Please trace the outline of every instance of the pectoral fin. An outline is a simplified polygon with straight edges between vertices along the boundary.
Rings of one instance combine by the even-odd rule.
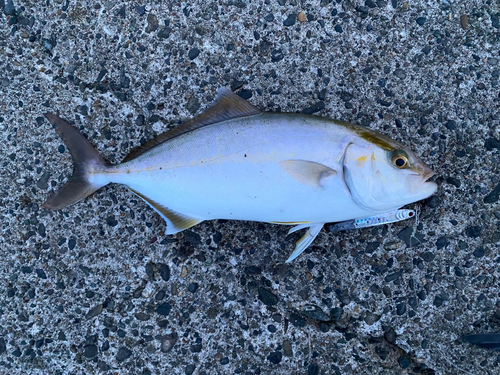
[[[310,228],[306,232],[299,240],[296,244],[295,250],[292,253],[287,260],[286,263],[289,263],[299,256],[313,241],[317,236],[323,227],[324,223],[320,223],[312,225],[299,225],[291,229],[289,233],[292,233],[303,228],[308,227]]]
[[[286,160],[279,163],[280,167],[300,183],[314,187],[321,187],[324,180],[335,175],[338,172],[322,164],[304,160]]]
[[[128,189],[130,190],[142,199],[159,214],[167,223],[166,234],[174,234],[189,228],[201,222],[202,220],[190,217],[184,214],[174,211],[163,206],[130,188]]]

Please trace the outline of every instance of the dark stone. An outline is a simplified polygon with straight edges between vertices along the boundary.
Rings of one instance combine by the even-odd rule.
[[[237,95],[246,100],[250,99],[253,96],[252,91],[244,89],[238,92]]]
[[[309,115],[320,111],[325,108],[325,103],[322,101],[321,101],[307,108],[302,111],[303,114],[307,114]]]
[[[482,229],[480,226],[470,226],[466,228],[466,234],[467,236],[472,238],[476,238],[480,237]]]
[[[188,364],[185,368],[184,372],[185,372],[186,375],[192,375],[194,372],[196,368],[197,367],[193,364]]]
[[[84,348],[84,356],[87,358],[92,358],[96,356],[98,352],[98,349],[96,345],[89,345]]]
[[[274,364],[278,364],[281,362],[282,358],[282,352],[279,352],[275,351],[277,352],[272,352],[267,356],[267,360]]]
[[[314,363],[310,363],[308,367],[308,375],[318,375],[320,369],[318,365]]]
[[[498,201],[500,196],[500,182],[484,199],[484,203],[494,203]]]
[[[143,321],[148,321],[150,319],[150,315],[147,314],[142,312],[137,312],[139,313],[135,313],[135,316],[138,320]]]
[[[191,245],[195,245],[194,246],[201,244],[201,237],[197,233],[190,231],[184,231],[185,240],[191,243]]]
[[[302,317],[295,313],[291,313],[290,316],[290,323],[296,327],[300,327],[298,328],[305,327],[306,325],[306,319],[302,318]]]
[[[296,20],[297,18],[297,14],[293,13],[289,15],[286,20],[283,21],[283,25],[286,26],[291,26],[295,25]]]
[[[160,350],[164,353],[171,351],[178,339],[178,337],[177,333],[173,332],[173,333],[163,336],[161,340],[161,345]]]
[[[319,321],[330,321],[330,316],[324,312],[321,308],[315,305],[307,305],[301,312],[303,315],[308,317],[309,318]]]
[[[150,33],[157,30],[159,26],[159,23],[157,18],[154,14],[150,13],[149,13],[147,17],[147,22],[146,33]]]
[[[248,83],[247,81],[243,80],[242,81],[238,80],[233,80],[230,86],[231,91],[235,91],[240,88],[244,85]]]
[[[485,253],[485,251],[483,247],[481,247],[477,249],[473,252],[473,254],[476,258],[480,258],[484,257]]]
[[[188,287],[188,291],[192,293],[194,293],[198,290],[199,286],[199,284],[197,283],[191,283]]]
[[[497,29],[499,29],[500,27],[500,13],[493,14],[493,12],[490,17],[491,19],[492,26]]]
[[[341,100],[345,102],[349,102],[353,97],[354,96],[350,93],[346,91],[343,91],[339,93],[340,97]]]
[[[192,95],[189,99],[187,105],[186,104],[186,109],[193,115],[195,115],[198,111],[200,107],[200,104],[198,98],[194,95]]]
[[[445,126],[446,126],[447,129],[452,130],[456,129],[456,122],[453,120],[448,120]]]
[[[334,28],[336,32],[341,33],[343,32],[343,30],[341,26],[342,25],[336,25]]]
[[[406,243],[405,244],[409,247],[416,246],[422,244],[424,241],[424,236],[419,232],[417,232],[413,233],[414,229],[413,227],[408,227],[404,229],[399,233],[398,234],[398,238],[399,238]]]
[[[365,3],[365,5],[369,8],[376,8],[377,6],[373,0],[366,0]]]
[[[422,253],[421,255],[422,259],[426,262],[430,262],[434,260],[435,258],[435,254],[429,251]]]
[[[50,173],[45,171],[37,182],[37,187],[43,190],[49,189],[48,188],[48,180],[50,176]]]
[[[403,273],[403,270],[399,270],[401,271],[398,271],[388,275],[384,278],[385,282],[391,282],[396,280],[400,278]]]
[[[434,195],[435,196],[431,196],[427,201],[427,206],[431,208],[436,208],[441,204],[441,200],[438,196]]]
[[[168,265],[166,264],[161,264],[160,269],[160,274],[161,278],[165,281],[169,281],[170,277],[170,269]]]
[[[192,60],[196,59],[199,55],[200,54],[200,50],[197,48],[195,47],[191,49],[188,54],[189,59]]]
[[[276,49],[271,52],[271,58],[272,62],[277,62],[283,59],[284,57],[284,55],[281,49]]]
[[[259,287],[258,292],[259,298],[265,305],[270,306],[276,305],[278,302],[278,297],[270,291],[268,289],[261,287]]]
[[[384,337],[389,343],[394,344],[396,341],[397,336],[395,330],[392,328],[391,328],[384,333]]]
[[[438,295],[436,296],[435,297],[433,302],[434,306],[439,308],[443,304],[444,300],[442,297],[443,296]]]
[[[16,14],[16,10],[12,0],[7,0],[4,7],[4,11],[5,15],[11,16],[15,16]]]
[[[428,55],[430,53],[431,49],[431,47],[429,46],[427,46],[423,48],[422,51],[424,54]]]
[[[407,308],[406,307],[406,303],[402,302],[404,303],[401,303],[397,304],[396,308],[397,310],[397,315],[400,316],[406,313]]]
[[[341,316],[342,316],[343,310],[341,307],[336,307],[332,309],[331,308],[330,314],[333,321],[337,321],[340,320]]]
[[[0,338],[0,354],[4,353],[6,350],[6,343],[4,338],[2,338],[4,337]]]
[[[132,351],[126,347],[123,346],[119,348],[116,356],[116,360],[119,362],[123,362],[128,359],[132,355]]]
[[[220,360],[220,364],[222,365],[226,365],[229,364],[229,359],[228,357],[224,357]]]
[[[456,178],[452,177],[448,177],[446,181],[450,184],[453,185],[458,188],[461,186],[461,182]]]
[[[168,27],[166,27],[162,29],[157,33],[158,38],[162,39],[166,39],[170,36],[172,29]]]
[[[275,18],[273,14],[271,13],[269,14],[268,14],[263,18],[267,21],[270,22],[274,21]]]
[[[403,69],[399,68],[397,68],[396,70],[395,68],[394,75],[397,77],[401,79],[405,79],[407,75],[405,71]]]
[[[114,216],[109,216],[106,220],[106,222],[109,226],[114,227],[118,224],[118,222],[115,218]]]
[[[418,17],[416,20],[417,24],[421,26],[423,26],[424,25],[426,21],[426,17]]]
[[[254,275],[261,274],[262,272],[262,268],[259,266],[247,266],[249,267],[245,267],[245,273],[249,275]]]
[[[45,273],[43,269],[35,269],[35,271],[38,277],[42,279],[47,279],[46,273]]]
[[[411,364],[412,362],[410,360],[407,356],[402,356],[398,358],[398,362],[400,366],[404,369],[408,368]]]
[[[372,325],[381,319],[381,315],[372,313],[373,312],[367,312],[364,318],[364,322],[368,325]]]
[[[487,151],[491,151],[495,148],[500,150],[500,141],[494,138],[488,138],[485,142],[485,147]]]
[[[449,239],[445,236],[443,236],[437,239],[436,244],[437,250],[444,248],[450,244],[450,243]]]
[[[101,314],[103,309],[103,305],[101,304],[99,304],[90,309],[86,315],[86,319],[90,319]]]
[[[167,302],[165,302],[158,306],[158,307],[156,311],[159,315],[167,316],[169,314],[171,310],[171,305]]]

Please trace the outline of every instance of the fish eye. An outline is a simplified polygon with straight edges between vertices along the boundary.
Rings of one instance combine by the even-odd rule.
[[[392,163],[397,167],[397,168],[402,169],[408,166],[409,162],[408,163],[408,158],[404,153],[400,151],[395,151],[397,152],[394,152],[391,158]]]

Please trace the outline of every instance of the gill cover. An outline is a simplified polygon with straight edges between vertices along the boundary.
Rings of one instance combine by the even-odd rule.
[[[406,179],[409,172],[403,169],[399,169],[392,165],[388,159],[386,151],[380,148],[364,144],[358,145],[353,143],[348,146],[344,158],[344,170],[345,182],[355,203],[364,209],[378,211],[389,210],[401,207],[405,204],[414,201],[408,196],[409,188]]]

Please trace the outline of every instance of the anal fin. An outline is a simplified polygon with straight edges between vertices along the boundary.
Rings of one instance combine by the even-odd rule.
[[[304,235],[297,241],[295,249],[289,257],[285,263],[289,263],[299,256],[314,240],[317,236],[323,227],[324,223],[319,223],[317,224],[310,225],[305,224],[299,225],[291,229],[288,233],[292,233],[298,230],[308,227],[308,229]]]
[[[159,214],[167,222],[166,234],[174,234],[189,228],[201,222],[202,220],[194,218],[188,216],[165,207],[134,190],[129,187],[132,192],[142,199]]]

